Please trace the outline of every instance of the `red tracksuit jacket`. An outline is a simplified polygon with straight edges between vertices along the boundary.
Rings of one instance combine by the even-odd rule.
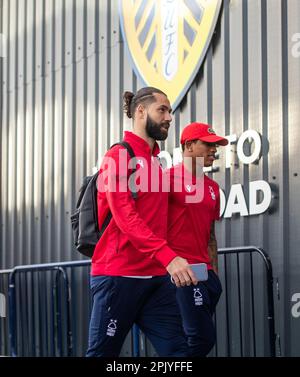
[[[98,219],[100,228],[109,210],[113,216],[108,226],[96,246],[92,261],[92,275],[133,276],[157,276],[166,274],[166,267],[177,255],[169,248],[166,241],[167,233],[168,192],[162,192],[162,171],[156,157],[160,151],[156,143],[152,152],[147,142],[131,132],[126,131],[124,139],[131,145],[138,162],[135,176],[137,187],[143,187],[142,192],[138,192],[138,198],[134,200],[128,188],[128,172],[123,160],[120,164],[119,155],[120,148],[124,151],[123,146],[115,146],[106,153],[104,160],[111,158],[116,169],[115,173],[109,175],[104,161],[99,172],[99,187],[105,183],[111,184],[113,178],[116,177],[116,189],[98,190]],[[127,187],[125,192],[122,192],[121,183]],[[130,156],[125,149],[128,162]],[[151,193],[151,185],[155,185]]]

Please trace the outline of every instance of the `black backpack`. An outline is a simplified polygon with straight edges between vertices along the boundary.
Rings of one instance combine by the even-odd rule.
[[[111,211],[108,213],[99,231],[97,200],[97,186],[98,172],[91,176],[84,177],[83,183],[80,189],[75,211],[71,216],[71,221],[74,241],[77,251],[86,256],[92,257],[95,247],[108,225],[112,217]],[[111,148],[117,145],[121,145],[127,149],[131,159],[135,158],[135,155],[130,145],[127,142],[123,141],[113,145]],[[138,198],[136,192],[132,192],[132,196],[134,199]],[[137,169],[131,169],[133,174]]]

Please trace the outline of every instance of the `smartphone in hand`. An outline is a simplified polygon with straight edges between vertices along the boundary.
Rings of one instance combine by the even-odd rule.
[[[208,272],[206,263],[198,263],[194,264],[190,264],[189,266],[192,270],[194,274],[198,281],[206,281],[208,278]]]
[[[198,281],[204,281],[208,280],[208,272],[206,263],[198,263],[194,264],[189,264],[189,266],[192,270],[195,276]],[[171,277],[171,281],[174,285],[175,284],[172,275]]]

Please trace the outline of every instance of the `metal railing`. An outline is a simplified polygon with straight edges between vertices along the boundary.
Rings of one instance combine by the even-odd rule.
[[[247,247],[223,248],[218,250],[220,271],[219,273],[223,288],[223,306],[218,303],[216,316],[220,316],[220,311],[225,308],[226,314],[226,328],[225,332],[226,348],[226,356],[258,356],[256,355],[276,357],[276,341],[274,311],[273,274],[271,261],[268,255],[263,249],[253,246]],[[233,352],[233,344],[231,328],[233,321],[238,328],[237,342],[235,345],[239,352]],[[236,303],[236,310],[235,315],[230,314],[229,310],[231,301]],[[218,356],[218,339],[214,355]],[[231,297],[236,296],[234,301]]]
[[[9,348],[11,356],[83,356],[86,348],[90,310],[91,306],[89,290],[89,260],[22,266],[16,267],[9,272],[9,303],[8,307],[9,329]],[[244,247],[219,249],[219,275],[224,289],[216,313],[217,343],[210,356],[275,356],[275,332],[272,265],[268,256],[261,248],[252,247]],[[123,348],[123,356],[155,356],[155,350],[135,325]]]
[[[74,315],[71,316],[72,307],[76,298],[73,281],[73,302],[71,302],[71,293],[68,269],[71,275],[75,268],[90,266],[90,260],[85,261],[79,261],[21,266],[15,267],[10,274],[9,279],[9,328],[11,356],[73,356],[74,346],[72,326],[72,318],[76,325]],[[86,298],[90,296],[87,283]],[[87,277],[89,271],[85,271]]]
[[[271,260],[263,249],[253,246],[248,247],[220,248],[218,252],[219,260],[219,277],[221,281],[223,290],[215,315],[217,338],[216,345],[208,356],[223,357],[250,357],[263,356],[276,357],[275,347],[276,341],[274,314],[273,277]],[[141,332],[139,346],[135,348],[135,356],[155,356],[155,351],[150,343]]]

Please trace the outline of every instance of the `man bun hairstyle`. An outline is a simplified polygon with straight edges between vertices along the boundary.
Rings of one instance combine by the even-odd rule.
[[[124,106],[123,104],[124,111],[126,114],[128,118],[132,118],[131,107],[132,100],[134,96],[133,92],[125,91],[123,95],[123,100]]]
[[[127,91],[124,92],[123,97],[123,105],[124,111],[126,114],[128,118],[134,118],[135,111],[139,104],[149,105],[154,102],[156,101],[154,94],[156,93],[164,95],[167,97],[165,93],[159,89],[158,88],[150,87],[146,87],[137,91],[137,92],[134,96],[134,93]]]

